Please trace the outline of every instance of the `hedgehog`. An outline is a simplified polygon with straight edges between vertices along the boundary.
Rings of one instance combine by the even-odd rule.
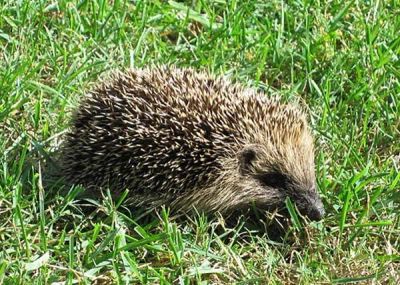
[[[226,77],[213,75],[205,71],[168,66],[114,71],[87,94],[74,114],[70,130],[66,136],[62,152],[62,167],[64,176],[70,183],[82,185],[90,194],[107,189],[116,197],[128,189],[127,201],[135,207],[150,209],[165,206],[176,213],[187,213],[193,210],[209,213],[219,213],[223,215],[255,207],[266,212],[284,208],[286,199],[290,197],[301,214],[312,220],[320,220],[324,215],[324,208],[316,186],[313,139],[306,115],[299,106],[292,103],[283,103],[279,97],[269,97],[261,91],[232,82]]]

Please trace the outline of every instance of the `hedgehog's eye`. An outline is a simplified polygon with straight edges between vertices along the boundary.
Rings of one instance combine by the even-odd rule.
[[[258,175],[257,176],[261,183],[267,186],[275,188],[285,188],[287,185],[288,180],[287,176],[284,175],[278,172],[272,172],[270,173],[265,173]]]

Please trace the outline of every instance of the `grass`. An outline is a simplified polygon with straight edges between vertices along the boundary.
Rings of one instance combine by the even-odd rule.
[[[400,46],[400,4],[397,0],[379,1],[322,0],[266,1],[141,1],[114,0],[48,1],[2,0],[0,6],[0,283],[13,284],[195,284],[337,284],[349,283],[374,284],[400,284]],[[239,225],[229,229],[221,218],[210,219],[200,215],[185,224],[170,219],[167,210],[160,210],[158,217],[147,222],[137,222],[134,215],[125,210],[122,204],[107,197],[97,202],[95,212],[86,215],[75,199],[78,188],[74,188],[65,195],[50,196],[56,189],[43,189],[43,161],[55,151],[67,127],[71,112],[101,73],[115,68],[164,63],[204,68],[218,74],[226,74],[243,84],[307,104],[316,139],[318,184],[328,214],[322,222],[297,226],[290,230],[294,242],[274,242]]]

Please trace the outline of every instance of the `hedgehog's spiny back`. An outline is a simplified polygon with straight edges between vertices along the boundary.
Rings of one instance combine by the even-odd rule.
[[[139,192],[157,189],[157,191],[181,191],[207,181],[209,177],[219,166],[218,156],[227,150],[227,146],[234,141],[235,135],[227,126],[216,130],[209,113],[205,109],[213,107],[208,100],[207,94],[218,91],[218,87],[223,87],[224,82],[202,74],[203,80],[196,78],[194,72],[160,70],[150,71],[132,71],[125,74],[118,73],[109,81],[99,86],[83,101],[74,118],[72,131],[67,137],[64,149],[65,174],[70,181],[88,186],[106,186],[109,182],[113,188],[122,190],[126,188]],[[203,90],[207,85],[209,89]]]

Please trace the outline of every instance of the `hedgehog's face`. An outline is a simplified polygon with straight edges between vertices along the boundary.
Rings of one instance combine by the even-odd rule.
[[[292,143],[280,144],[279,147],[270,143],[266,144],[260,144],[246,145],[239,154],[239,171],[244,192],[251,197],[256,206],[262,208],[266,209],[285,208],[285,200],[289,197],[295,204],[300,212],[312,220],[320,220],[324,215],[324,207],[318,194],[315,180],[314,163],[314,154],[311,140],[306,139]]]

